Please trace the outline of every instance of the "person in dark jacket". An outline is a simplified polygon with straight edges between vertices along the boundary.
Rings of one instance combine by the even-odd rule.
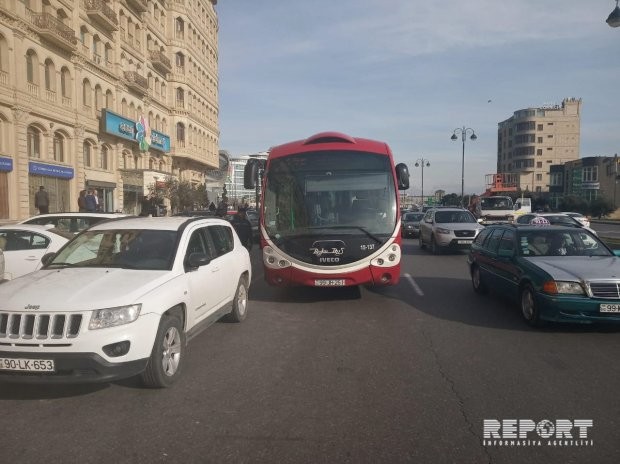
[[[49,213],[49,198],[48,194],[45,190],[44,186],[40,186],[39,191],[35,193],[34,201],[35,203],[35,208],[38,208],[40,214],[45,214]]]
[[[94,193],[92,189],[89,189],[84,199],[86,212],[96,212],[97,210],[97,201],[95,197]]]
[[[252,247],[252,227],[250,222],[247,218],[246,212],[245,208],[239,206],[237,213],[232,219],[231,222],[240,239],[241,243],[250,251]]]

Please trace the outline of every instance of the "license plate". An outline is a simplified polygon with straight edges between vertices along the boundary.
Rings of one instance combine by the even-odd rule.
[[[326,286],[330,287],[339,286],[344,286],[345,284],[345,279],[316,279],[315,282],[315,286]]]
[[[458,244],[471,244],[472,242],[472,240],[458,240]]]
[[[35,372],[54,372],[54,361],[52,360],[31,359],[13,358],[0,358],[0,370],[22,371]]]
[[[620,311],[620,304],[600,304],[600,312],[609,313],[619,313]]]

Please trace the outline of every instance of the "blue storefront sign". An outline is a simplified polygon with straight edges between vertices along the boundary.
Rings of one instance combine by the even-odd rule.
[[[154,130],[150,130],[148,124],[143,117],[138,121],[133,121],[115,113],[104,109],[102,121],[102,131],[109,134],[131,141],[138,142],[142,150],[151,149],[166,152],[170,152],[170,137],[160,132]]]
[[[12,158],[0,157],[0,171],[7,171],[9,172],[13,170],[13,162]]]
[[[54,165],[45,164],[31,161],[29,164],[29,174],[60,178],[67,179],[72,179],[74,176],[74,168],[69,167]]]

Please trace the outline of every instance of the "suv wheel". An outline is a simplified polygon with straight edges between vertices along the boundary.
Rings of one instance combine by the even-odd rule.
[[[181,321],[176,317],[164,315],[160,322],[153,349],[146,368],[141,377],[143,382],[147,387],[156,388],[162,388],[171,386],[179,377],[184,357],[185,337],[183,330]]]
[[[422,249],[424,249],[426,245],[424,243],[422,237],[422,233],[420,233],[419,236],[419,247]]]
[[[436,254],[440,254],[442,250],[441,249],[437,244],[435,239],[434,236],[431,236],[431,243],[430,245],[432,253],[438,255]]]
[[[239,281],[237,289],[233,300],[232,309],[231,313],[229,313],[227,319],[231,322],[241,322],[245,319],[247,314],[248,296],[248,291],[246,282],[244,277],[241,277]]]

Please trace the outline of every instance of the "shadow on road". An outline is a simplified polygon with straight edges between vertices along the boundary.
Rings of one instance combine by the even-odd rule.
[[[91,394],[108,388],[109,384],[26,384],[15,382],[8,383],[0,383],[0,399],[7,400],[47,400],[81,396]]]

